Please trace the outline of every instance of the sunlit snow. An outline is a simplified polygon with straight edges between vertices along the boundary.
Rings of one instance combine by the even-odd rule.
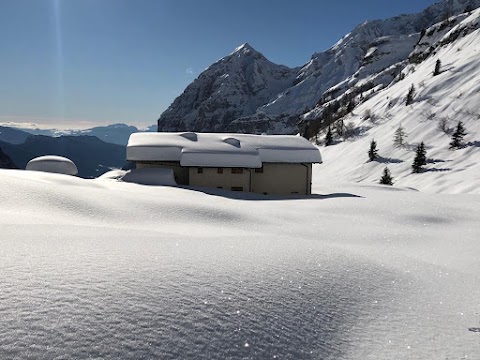
[[[70,358],[174,359],[179,358],[223,359],[227,358],[352,359],[475,359],[480,349],[480,308],[480,241],[479,200],[477,195],[433,195],[406,189],[376,186],[314,184],[314,197],[285,199],[222,191],[139,185],[108,179],[86,180],[64,175],[0,169],[0,310],[0,358],[35,359]]]

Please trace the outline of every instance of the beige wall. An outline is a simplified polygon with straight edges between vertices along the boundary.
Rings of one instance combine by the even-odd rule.
[[[232,187],[241,187],[245,191],[250,191],[250,169],[243,169],[243,174],[233,174],[231,168],[222,168],[224,173],[218,174],[218,168],[202,168],[204,173],[199,173],[197,167],[191,167],[189,170],[189,175],[190,185],[197,186],[217,188],[221,188],[227,190],[232,190]]]
[[[187,185],[216,188],[221,188],[227,190],[233,190],[234,187],[242,188],[242,191],[249,191],[261,194],[274,195],[290,195],[294,194],[305,195],[311,194],[312,169],[312,164],[264,163],[263,172],[256,172],[255,169],[243,169],[243,174],[238,174],[232,173],[232,168],[222,168],[224,173],[218,173],[218,168],[202,168],[204,172],[199,172],[197,167],[181,167],[179,163],[171,162],[137,162],[137,168],[154,167],[167,167],[173,169],[177,183],[181,185]]]
[[[266,193],[269,195],[290,195],[292,194],[307,195],[311,193],[311,164],[304,164],[264,163],[263,169],[263,173],[253,171],[252,184],[252,192],[263,194]]]
[[[142,162],[138,161],[140,162],[136,162],[136,166],[138,169],[145,168],[172,168],[174,172],[175,181],[180,185],[189,185],[189,173],[188,168],[181,167],[179,162],[154,162],[150,161],[146,162]]]

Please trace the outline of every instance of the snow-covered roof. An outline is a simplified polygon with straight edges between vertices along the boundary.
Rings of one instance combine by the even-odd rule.
[[[47,172],[64,174],[71,175],[77,175],[78,171],[76,165],[69,159],[64,157],[52,155],[45,156],[41,156],[33,159],[28,162],[26,166],[26,170],[30,170]]]
[[[127,161],[179,161],[182,166],[223,167],[237,167],[260,168],[263,162],[270,163],[321,163],[322,159],[318,148],[302,137],[287,135],[263,135],[184,132],[186,133],[135,133],[130,136],[127,146]]]

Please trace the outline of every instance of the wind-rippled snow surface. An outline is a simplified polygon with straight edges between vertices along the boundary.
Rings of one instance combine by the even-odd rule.
[[[7,359],[155,359],[478,359],[480,352],[480,320],[479,197],[434,195],[379,187],[353,187],[347,192],[334,192],[308,199],[259,201],[255,196],[248,199],[226,198],[189,190],[70,178],[66,176],[15,171],[0,171],[0,359]]]

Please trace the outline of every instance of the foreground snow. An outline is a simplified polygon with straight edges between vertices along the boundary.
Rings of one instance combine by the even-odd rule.
[[[37,359],[66,358],[196,358],[381,359],[477,359],[480,352],[480,258],[480,204],[478,195],[437,195],[390,187],[357,185],[315,186],[318,195],[307,198],[282,199],[226,192],[205,193],[201,191],[171,187],[151,187],[109,180],[86,180],[62,175],[0,169],[0,310],[0,358]]]

